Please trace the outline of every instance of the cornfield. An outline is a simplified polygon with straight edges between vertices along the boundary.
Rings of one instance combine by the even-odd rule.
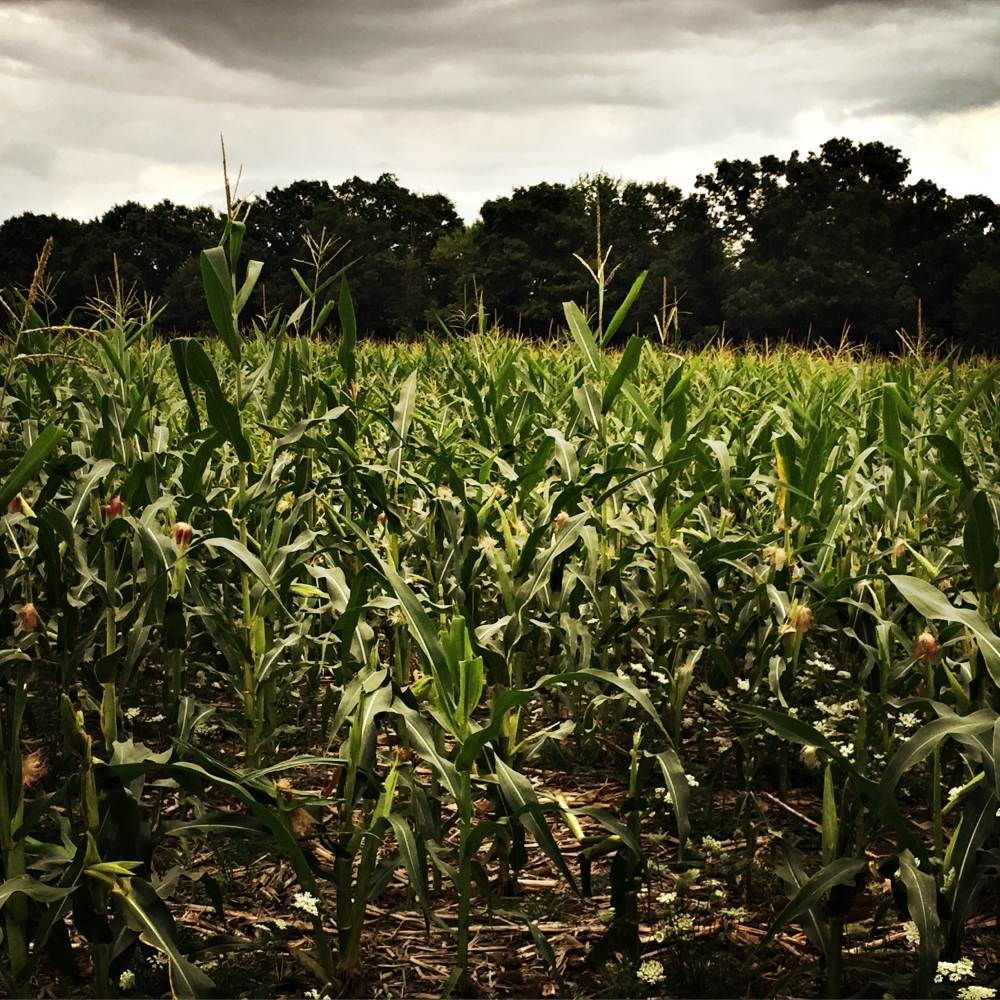
[[[0,727],[2,983],[7,995],[576,996],[989,996],[995,979],[1000,737],[997,512],[1000,422],[995,364],[908,349],[895,358],[785,350],[684,354],[624,336],[630,299],[611,317],[567,303],[564,339],[544,348],[500,333],[479,312],[477,332],[386,346],[359,341],[348,281],[318,246],[293,325],[259,322],[243,314],[261,267],[240,260],[245,223],[233,212],[219,245],[202,254],[202,277],[216,338],[159,340],[154,309],[115,285],[69,328],[46,319],[43,258],[31,290],[5,294],[0,467]]]

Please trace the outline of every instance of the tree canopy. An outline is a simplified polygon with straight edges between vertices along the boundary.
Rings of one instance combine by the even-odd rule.
[[[384,337],[418,332],[441,321],[451,326],[473,313],[480,294],[486,311],[512,330],[543,338],[562,322],[562,301],[594,302],[594,284],[578,257],[591,263],[610,249],[608,307],[615,308],[640,270],[650,274],[632,313],[640,332],[654,337],[663,327],[694,341],[724,332],[728,339],[892,343],[901,327],[913,331],[919,314],[926,329],[939,338],[981,347],[994,346],[1000,312],[1000,206],[983,196],[954,197],[930,181],[910,179],[910,163],[898,149],[884,144],[836,138],[806,155],[718,161],[689,194],[664,181],[624,181],[603,174],[582,176],[573,184],[539,183],[484,202],[478,220],[466,226],[447,195],[411,192],[391,174],[332,185],[325,180],[300,180],[252,199],[246,249],[266,265],[251,308],[258,315],[291,314],[302,294],[292,269],[309,270],[305,236],[331,238],[348,270],[359,319],[365,331]],[[165,304],[159,328],[192,333],[204,327],[206,316],[200,291],[198,252],[215,239],[221,221],[214,211],[161,202],[151,207],[128,201],[87,222],[25,212],[0,224],[0,288],[28,284],[42,243],[51,235],[56,243],[49,269],[55,311],[64,317],[86,302],[117,264],[120,278]]]

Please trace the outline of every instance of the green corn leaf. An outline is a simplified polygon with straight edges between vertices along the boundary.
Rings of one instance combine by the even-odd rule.
[[[574,387],[573,392],[574,399],[580,411],[598,434],[603,436],[604,430],[604,425],[601,400],[593,386],[589,382],[582,385]]]
[[[390,564],[380,560],[381,570],[400,603],[400,607],[406,620],[410,633],[422,651],[442,694],[446,697],[453,712],[457,693],[437,628],[426,613],[419,598]]]
[[[689,802],[690,792],[688,780],[678,755],[672,748],[654,755],[660,766],[668,790],[670,794],[676,820],[678,832],[679,849],[683,851],[690,833]]]
[[[946,434],[957,425],[962,416],[968,408],[979,396],[992,387],[996,379],[996,369],[990,368],[985,375],[971,386],[947,415],[939,428],[941,435]]]
[[[189,553],[198,545],[203,545],[213,549],[221,549],[228,552],[237,558],[257,579],[275,600],[288,618],[292,617],[281,598],[274,581],[261,561],[238,540],[221,537],[213,537],[204,540],[200,540],[192,545]]]
[[[899,858],[899,877],[906,889],[908,914],[916,925],[920,936],[917,996],[931,996],[935,971],[943,942],[940,919],[938,913],[938,894],[936,877],[931,873],[920,870],[913,855],[908,851],[903,851]]]
[[[864,779],[850,761],[823,735],[814,727],[805,722],[781,712],[752,705],[734,705],[735,710],[759,719],[780,737],[803,746],[811,746],[822,750],[859,781]]]
[[[990,792],[977,794],[969,799],[963,809],[961,820],[946,851],[945,872],[953,870],[950,887],[945,894],[951,908],[946,946],[956,950],[964,933],[966,920],[973,914],[976,902],[988,883],[983,875],[979,858],[980,852],[996,828],[998,798]]]
[[[246,232],[246,223],[232,218],[227,221],[223,239],[225,243],[225,237],[228,236],[228,259],[231,270],[235,275]]]
[[[414,369],[403,384],[394,410],[393,421],[393,427],[396,439],[388,454],[388,464],[398,478],[401,470],[403,447],[414,413],[417,384],[417,370]]]
[[[241,349],[240,339],[234,323],[234,294],[228,259],[225,250],[221,245],[202,251],[200,259],[203,286],[210,314],[215,328],[235,362],[239,361]]]
[[[425,927],[429,930],[432,917],[432,912],[428,894],[426,854],[419,849],[417,839],[405,819],[397,814],[391,813],[386,817],[392,827],[400,857],[407,874],[409,886],[414,893],[425,919]]]
[[[599,376],[603,375],[605,368],[605,361],[603,356],[582,312],[576,304],[571,302],[564,302],[563,308],[571,334],[580,349],[593,372]]]
[[[975,735],[992,730],[998,716],[990,710],[984,709],[963,718],[952,714],[935,720],[923,726],[896,751],[886,766],[880,782],[881,795],[892,797],[903,774],[911,767],[928,756],[948,736]]]
[[[297,330],[299,324],[309,305],[309,300],[304,300],[298,304],[294,310],[289,314],[285,322],[286,329],[293,329]]]
[[[778,477],[781,484],[779,493],[781,509],[786,518],[790,518],[794,505],[793,498],[795,497],[798,484],[798,450],[794,437],[789,434],[784,434],[773,441]]]
[[[290,267],[290,272],[304,294],[308,300],[300,305],[303,309],[313,297],[313,290],[301,273],[296,267]]]
[[[959,447],[949,438],[942,434],[928,436],[928,442],[937,449],[941,464],[939,468],[963,489],[971,492],[974,488],[974,483],[968,471],[966,462]]]
[[[484,662],[482,657],[476,656],[463,659],[459,665],[459,678],[460,682],[458,704],[458,720],[463,729],[467,729],[473,713],[479,705],[481,699],[485,681]]]
[[[836,886],[853,883],[860,872],[864,871],[867,866],[867,860],[863,858],[840,858],[827,865],[804,883],[774,921],[766,933],[763,943],[770,941],[782,928],[817,910],[826,895]]]
[[[997,542],[998,532],[992,505],[985,491],[977,490],[973,495],[963,534],[964,551],[966,560],[971,570],[976,590],[981,593],[992,591],[997,585],[997,562],[1000,557]]]
[[[180,386],[189,408],[189,424],[195,430],[200,429],[200,416],[195,398],[192,391],[188,374],[186,360],[187,338],[176,338],[170,341],[171,354]]]
[[[348,762],[345,758],[338,756],[302,754],[280,762],[260,768],[241,772],[242,780],[249,783],[293,770],[308,768],[345,766]],[[375,697],[367,699],[366,704],[374,703],[374,707],[367,710],[368,718],[362,718],[362,726],[366,735],[370,734],[371,721],[378,713],[389,709],[389,701],[381,701]],[[388,688],[381,688],[376,691],[376,696],[384,692],[391,693]]]
[[[111,459],[100,459],[94,463],[87,474],[80,481],[75,492],[73,502],[66,511],[67,519],[71,525],[77,525],[87,507],[91,494],[103,481],[115,467],[115,462]]]
[[[267,829],[254,819],[240,814],[217,811],[209,814],[200,820],[169,823],[164,824],[163,836],[180,837],[192,835],[200,837],[207,834],[220,835],[241,839],[262,837],[267,835]]]
[[[646,430],[656,433],[661,432],[661,424],[647,402],[643,397],[639,388],[629,381],[625,381],[620,388],[622,392],[642,418],[646,426]]]
[[[189,378],[204,391],[209,420],[213,427],[227,440],[232,444],[241,461],[250,462],[253,457],[252,449],[243,431],[240,417],[237,407],[227,399],[222,389],[215,367],[202,346],[196,340],[191,340],[186,343],[185,358]]]
[[[600,807],[581,806],[574,807],[571,811],[574,816],[584,816],[594,819],[610,832],[611,836],[616,838],[628,847],[636,861],[642,858],[641,842],[633,835],[631,830],[621,822],[609,811]]]
[[[802,866],[802,853],[779,837],[778,842],[783,858],[775,865],[776,872],[783,881],[793,890],[792,895],[796,895],[809,880]],[[823,919],[817,908],[810,908],[804,913],[802,920],[809,938],[825,957],[831,954],[831,935],[827,920]]]
[[[822,858],[825,863],[829,863],[836,859],[839,837],[839,824],[833,778],[832,765],[827,763],[824,773],[824,784],[822,808]]]
[[[561,430],[554,428],[547,428],[544,433],[555,442],[556,456],[565,481],[571,483],[576,482],[580,472],[576,449],[564,436]]]
[[[51,423],[42,430],[0,487],[0,510],[5,511],[9,503],[27,484],[35,479],[48,457],[66,433],[59,427]]]
[[[669,734],[663,723],[659,713],[650,700],[633,682],[614,673],[597,669],[586,669],[566,672],[554,675],[548,675],[539,681],[536,688],[575,681],[596,681],[623,691],[644,711],[663,737],[669,742]]]
[[[495,774],[504,799],[512,814],[518,817],[522,825],[532,834],[541,850],[546,854],[574,891],[579,892],[575,880],[545,820],[543,811],[530,781],[523,775],[510,767],[497,757]]]
[[[885,447],[893,455],[900,456],[904,455],[904,444],[899,411],[900,407],[900,396],[897,384],[889,382],[883,386],[882,403],[882,421]]]
[[[618,365],[607,381],[601,403],[604,412],[609,412],[624,383],[631,378],[640,363],[643,347],[645,342],[643,338],[636,336],[631,336],[626,346]]]
[[[189,746],[185,746],[186,754],[196,756],[204,762],[205,766],[189,761],[172,762],[162,759],[167,755],[155,754],[138,744],[129,751],[127,762],[118,764],[113,760],[107,766],[109,771],[125,783],[132,781],[140,774],[157,771],[179,780],[210,782],[236,797],[259,822],[267,828],[277,848],[288,858],[302,887],[318,898],[322,898],[309,860],[287,826],[278,809],[267,804],[262,798],[263,787],[248,784],[241,774]],[[116,756],[119,747],[126,746],[119,743],[116,747]]]
[[[397,698],[391,705],[391,711],[401,716],[405,723],[409,741],[413,747],[429,765],[433,767],[443,785],[457,802],[462,796],[462,782],[455,765],[438,753],[436,741],[423,716]]]
[[[313,324],[314,336],[321,336],[328,319],[338,304],[334,301],[329,299],[322,307],[316,315],[315,320]]]
[[[648,271],[643,271],[637,276],[625,298],[610,321],[604,333],[604,344],[610,342],[627,317],[630,310],[641,290],[648,275]]]
[[[138,932],[142,940],[168,958],[171,993],[178,1000],[194,1000],[212,995],[214,988],[213,981],[183,956],[177,940],[176,926],[168,908],[150,884],[137,876],[119,879],[112,891],[121,900],[129,927]]]
[[[346,278],[342,276],[341,280],[337,306],[341,330],[341,337],[338,349],[338,360],[344,373],[348,383],[355,382],[357,374],[355,351],[357,336],[357,328],[354,308]]]
[[[22,875],[7,880],[0,884],[0,909],[16,894],[22,894],[40,903],[49,903],[61,900],[72,894],[77,886],[59,887],[50,885],[28,875]]]
[[[244,281],[237,295],[235,303],[235,311],[238,316],[246,305],[258,281],[264,266],[263,262],[259,260],[252,260],[248,262]]]
[[[987,766],[992,768],[994,776],[994,794],[1000,799],[1000,717],[999,715],[993,727],[992,738],[992,757],[987,753],[983,755],[987,760]]]
[[[688,579],[693,593],[704,606],[717,618],[714,596],[706,578],[696,563],[683,553],[679,547],[671,544],[668,548],[675,565],[683,572]]]
[[[588,515],[584,513],[568,520],[563,526],[552,545],[539,556],[533,567],[534,573],[521,587],[517,595],[518,606],[522,608],[527,606],[533,598],[549,581],[553,565],[556,559],[574,545],[580,537]]]
[[[463,770],[468,770],[485,747],[499,738],[503,730],[504,720],[510,711],[527,703],[535,697],[536,690],[509,689],[503,692],[494,702],[490,721],[488,725],[472,733],[465,740],[455,760],[456,766]]]

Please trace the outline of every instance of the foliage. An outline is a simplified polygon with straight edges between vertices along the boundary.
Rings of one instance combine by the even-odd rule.
[[[196,884],[224,910],[223,888],[178,845],[222,846],[260,837],[298,885],[289,889],[314,945],[295,954],[320,987],[349,992],[364,974],[365,914],[392,889],[427,922],[454,932],[457,958],[449,989],[475,988],[474,914],[512,906],[530,851],[540,852],[570,893],[606,883],[612,912],[588,959],[594,968],[623,960],[643,984],[684,966],[703,865],[775,918],[761,950],[793,924],[806,930],[819,963],[796,986],[838,995],[874,974],[921,993],[962,956],[966,929],[995,886],[998,793],[997,390],[993,365],[914,351],[894,359],[791,351],[671,353],[632,337],[612,351],[649,279],[640,274],[623,300],[605,299],[610,260],[593,261],[591,309],[564,302],[566,330],[547,348],[506,337],[480,317],[483,333],[406,345],[362,344],[341,257],[316,236],[299,275],[298,330],[246,321],[262,271],[239,203],[230,198],[220,241],[198,257],[214,339],[159,341],[150,309],[121,291],[103,301],[86,337],[50,324],[41,307],[43,273],[19,300],[3,348],[0,585],[0,844],[4,990],[26,996],[39,969],[78,969],[68,928],[84,941],[95,995],[106,996],[145,952],[161,955],[176,997],[212,992],[199,952],[248,942],[186,940],[174,917]],[[627,790],[623,801],[572,806],[543,765],[556,755],[576,766],[596,761]],[[817,835],[788,830],[762,871],[763,803],[771,791],[812,795]],[[875,943],[892,911],[915,926],[913,961],[901,973]],[[653,843],[667,860],[662,926],[644,930]],[[860,905],[873,961],[860,969],[845,948]],[[551,944],[528,914],[530,936],[559,975]],[[333,345],[314,336],[329,321],[340,331]]]
[[[348,265],[362,330],[384,338],[447,326],[478,329],[479,310],[508,329],[539,338],[555,336],[562,319],[562,302],[577,301],[588,316],[595,304],[594,291],[572,259],[613,248],[615,265],[607,273],[607,300],[615,306],[628,294],[630,276],[646,270],[650,276],[631,312],[627,334],[698,344],[722,335],[733,341],[851,342],[893,349],[898,331],[991,350],[995,345],[1000,247],[1000,209],[984,196],[953,197],[929,180],[909,180],[909,163],[899,150],[880,143],[832,139],[810,154],[719,161],[689,195],[665,181],[623,181],[601,174],[581,177],[571,185],[541,182],[483,202],[478,219],[465,226],[446,195],[414,193],[388,173],[370,181],[355,176],[339,184],[302,180],[253,196],[246,251],[265,266],[246,315],[262,317],[261,326],[288,319],[300,301],[301,287],[291,271],[303,267],[302,237],[334,239]],[[208,208],[188,208],[165,201],[150,207],[128,202],[87,223],[27,213],[0,224],[0,289],[29,285],[38,248],[50,236],[56,237],[44,302],[50,319],[69,320],[109,276],[164,304],[160,331],[205,332],[197,254],[223,220]]]

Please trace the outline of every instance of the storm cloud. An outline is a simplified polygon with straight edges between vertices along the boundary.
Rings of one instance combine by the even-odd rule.
[[[903,149],[918,176],[928,176],[957,194],[976,192],[1000,199],[1000,60],[1000,5],[993,0],[900,3],[887,0],[544,0],[305,0],[280,4],[264,0],[137,0],[0,0],[0,218],[28,209],[90,217],[125,199],[219,203],[218,133],[224,132],[232,158],[244,162],[244,194],[303,177],[331,179],[391,171],[416,190],[446,192],[469,219],[484,199],[539,180],[569,180],[588,170],[689,185],[718,158],[806,150],[835,135],[884,140]]]

